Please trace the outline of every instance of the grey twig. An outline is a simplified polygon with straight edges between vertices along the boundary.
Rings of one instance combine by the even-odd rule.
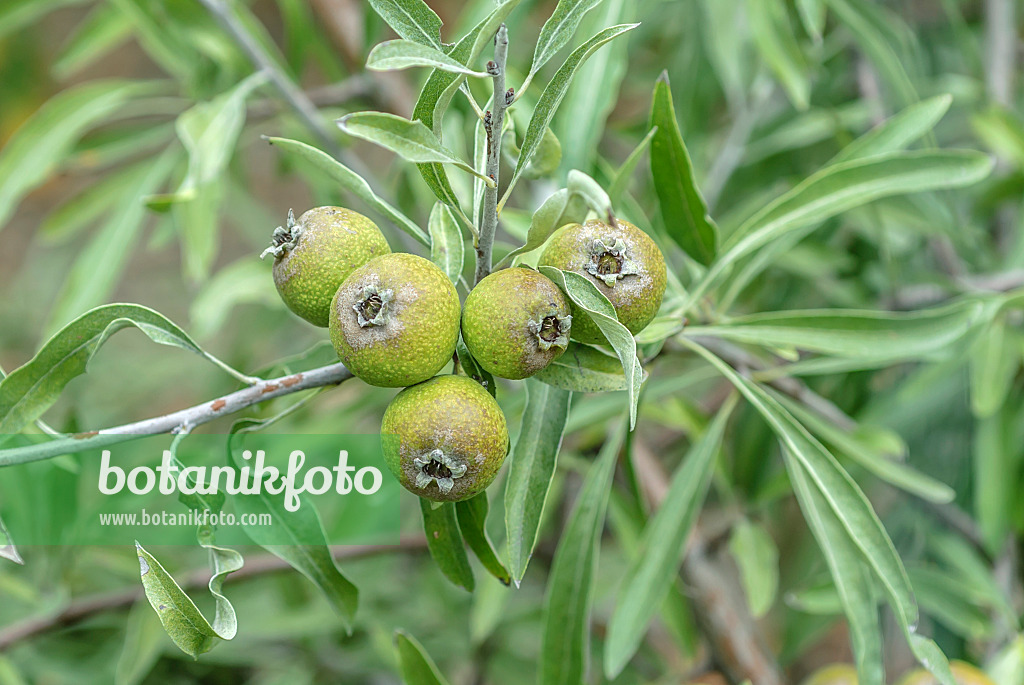
[[[506,27],[503,23],[495,36],[494,60],[488,63],[487,69],[493,80],[493,96],[492,109],[484,118],[487,143],[487,153],[485,174],[495,182],[493,187],[485,186],[479,236],[476,247],[477,257],[475,280],[478,283],[490,273],[492,264],[492,252],[498,221],[497,205],[498,199],[498,188],[501,154],[501,135],[505,110],[513,102],[514,92],[506,91],[505,80],[508,45],[508,35]]]
[[[317,108],[309,98],[265,51],[259,43],[238,21],[230,9],[223,0],[199,0],[235,42],[257,70],[265,72],[273,85],[296,114],[317,138],[327,152],[344,163],[369,181],[373,177],[359,160],[342,149],[321,117]]]
[[[33,638],[55,629],[71,626],[102,612],[127,608],[143,597],[143,588],[139,585],[122,590],[89,596],[75,601],[57,613],[27,619],[0,630],[0,653],[23,641]],[[335,560],[347,560],[394,552],[414,552],[425,549],[425,540],[418,538],[403,538],[398,545],[374,545],[340,546],[331,549]],[[278,572],[286,571],[290,568],[286,562],[272,555],[262,555],[246,561],[243,567],[229,576],[229,584],[239,581]],[[186,588],[199,588],[208,585],[211,575],[209,570],[198,570],[182,579],[181,585]]]
[[[268,380],[261,380],[246,388],[177,412],[111,428],[77,434],[38,445],[0,450],[0,467],[9,466],[52,458],[63,454],[104,447],[142,437],[175,432],[185,427],[193,428],[267,400],[305,390],[339,384],[353,375],[341,362],[304,372]]]

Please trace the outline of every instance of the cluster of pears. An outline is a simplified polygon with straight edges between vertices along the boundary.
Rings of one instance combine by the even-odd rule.
[[[386,464],[407,490],[433,501],[460,501],[475,496],[493,482],[510,447],[506,419],[494,398],[478,381],[463,375],[436,375],[453,359],[460,334],[475,362],[492,376],[520,380],[538,372],[564,353],[571,339],[586,343],[606,343],[600,329],[565,296],[554,282],[529,267],[513,267],[493,272],[471,290],[463,308],[451,279],[431,261],[410,253],[393,253],[380,229],[367,217],[345,208],[325,206],[308,210],[296,220],[290,211],[286,226],[277,228],[264,256],[274,255],[273,278],[283,300],[293,312],[316,326],[327,327],[336,353],[353,375],[374,386],[403,388],[384,413],[381,432],[399,437],[384,444]],[[667,280],[663,255],[648,235],[621,219],[613,224],[592,220],[582,224],[568,224],[557,231],[542,254],[540,264],[578,273],[593,281],[613,305],[621,322],[634,334],[648,325],[660,307]]]

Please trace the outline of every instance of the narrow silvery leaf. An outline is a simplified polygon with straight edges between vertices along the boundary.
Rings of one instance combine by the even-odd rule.
[[[420,643],[411,635],[403,631],[396,631],[394,638],[403,682],[409,685],[447,685],[448,681],[444,677],[434,662]]]
[[[704,277],[690,292],[689,299],[695,301],[735,262],[763,247],[809,225],[818,224],[833,216],[885,197],[929,190],[967,186],[986,178],[993,168],[993,159],[973,151],[944,150],[939,151],[905,152],[890,153],[828,167],[813,175],[754,215],[735,230],[723,246],[723,251]]]
[[[576,392],[608,392],[629,390],[629,382],[617,357],[608,354],[594,347],[572,342],[563,355],[552,361],[549,365],[533,376],[534,379],[555,387]]]
[[[369,0],[369,4],[380,17],[402,38],[424,45],[441,48],[441,38],[440,33],[442,22],[435,12],[422,0]]]
[[[651,141],[650,166],[663,219],[668,234],[690,257],[704,265],[709,265],[716,255],[718,243],[718,229],[708,215],[707,205],[696,184],[692,163],[681,134],[675,112],[667,73],[663,73],[656,83],[651,106],[650,126],[658,128]]]
[[[542,265],[539,271],[555,282],[570,298],[577,307],[577,312],[589,316],[602,332],[616,353],[622,365],[627,381],[630,422],[631,430],[635,425],[640,389],[644,379],[642,366],[637,356],[636,342],[631,333],[617,319],[614,309],[608,300],[590,280],[576,273]]]
[[[572,194],[577,195],[585,200],[589,208],[593,210],[603,222],[613,223],[614,217],[611,200],[603,188],[590,176],[578,170],[573,169],[568,173],[567,182],[567,190]]]
[[[0,229],[6,224],[8,219],[24,195],[44,181],[71,151],[73,146],[85,132],[121,108],[133,98],[146,92],[147,87],[123,81],[92,81],[63,91],[49,100],[16,131],[0,152]]]
[[[470,69],[437,48],[406,40],[394,40],[381,43],[374,47],[368,56],[366,68],[377,71],[401,70],[414,67],[423,67],[483,78],[487,78],[488,74]]]
[[[541,246],[559,226],[565,210],[569,202],[569,190],[561,189],[549,196],[536,211],[532,217],[525,244],[509,253],[498,263],[499,267],[509,262],[516,256],[533,250]]]
[[[233,629],[227,634],[220,634],[206,619],[187,595],[154,557],[145,550],[140,544],[136,543],[141,578],[147,599],[159,618],[167,634],[182,651],[194,658],[209,651],[216,643],[217,639],[231,639],[234,635]],[[223,572],[228,573],[241,567],[239,563],[237,567]]]
[[[292,513],[285,508],[284,494],[273,495],[262,490],[257,494],[245,494],[231,495],[237,513],[250,521],[258,521],[260,516],[271,516],[272,526],[244,526],[245,533],[254,542],[284,561],[318,587],[330,605],[345,622],[346,628],[350,631],[357,608],[359,596],[358,589],[338,568],[333,557],[316,507],[307,501]],[[236,422],[231,429],[232,435],[254,429],[258,424],[244,419]],[[229,463],[238,468],[242,463],[228,440]]]
[[[500,581],[503,585],[508,585],[512,582],[509,572],[501,562],[495,551],[486,529],[486,521],[489,510],[489,505],[486,490],[467,500],[457,502],[455,506],[459,527],[467,544],[490,574]]]
[[[638,24],[624,24],[608,28],[600,32],[571,53],[542,92],[529,123],[515,170],[501,202],[502,206],[527,165],[535,154],[552,119],[567,91],[577,69],[600,47],[614,38],[638,26]]]
[[[707,335],[755,345],[797,349],[837,357],[893,360],[915,358],[926,358],[934,354],[947,352],[951,346],[985,321],[990,308],[983,302],[965,300],[923,311],[910,313],[863,310],[806,310],[769,312],[736,318],[725,324],[710,326],[696,326],[687,329],[688,336]]]
[[[881,630],[877,604],[872,587],[870,570],[860,557],[855,546],[822,497],[810,483],[806,473],[788,457],[786,463],[801,510],[826,560],[848,624],[859,680],[866,685],[884,685]]]
[[[140,685],[148,675],[164,651],[165,633],[159,618],[147,603],[137,601],[128,613],[125,623],[125,638],[123,647],[114,672],[114,685]]]
[[[602,0],[559,0],[554,11],[542,27],[536,46],[528,78],[532,78],[556,53],[570,41],[584,16],[587,12],[599,4]]]
[[[242,81],[230,90],[208,102],[201,102],[179,116],[176,122],[176,131],[189,155],[189,166],[188,173],[178,193],[185,194],[193,188],[216,179],[225,169],[233,152],[246,118],[246,100],[254,90],[268,81],[268,74],[258,71]]]
[[[156,343],[178,347],[205,356],[205,352],[181,329],[156,311],[138,305],[112,304],[97,308],[83,315],[55,334],[29,362],[13,371],[0,382],[0,434],[19,432],[24,426],[38,418],[56,401],[66,384],[75,377],[84,373],[90,360],[111,335],[125,327],[135,326]]]
[[[132,254],[139,242],[146,222],[146,208],[142,201],[144,197],[159,190],[169,177],[179,157],[179,151],[169,146],[146,170],[131,181],[121,204],[108,218],[99,230],[91,235],[87,244],[79,252],[70,272],[65,275],[63,285],[50,313],[46,329],[49,334],[56,331],[68,321],[97,306],[108,302],[129,263]],[[104,264],[102,269],[95,268],[97,264]]]
[[[436,203],[431,212],[428,225],[431,241],[431,261],[441,268],[453,283],[458,283],[462,273],[464,257],[464,247],[462,235],[459,227],[447,206],[442,203]]]
[[[790,22],[786,5],[775,0],[748,0],[747,5],[749,25],[752,31],[755,44],[763,59],[773,71],[796,109],[803,110],[808,107],[810,96],[810,75],[805,59]]]
[[[821,42],[825,26],[827,11],[825,0],[796,0],[796,6],[801,22],[809,36],[817,43]]]
[[[947,485],[895,459],[893,454],[884,454],[864,441],[854,432],[844,431],[825,418],[816,414],[793,399],[769,389],[769,393],[813,433],[840,453],[855,461],[878,478],[926,500],[938,503],[950,503],[955,497],[955,491]]]
[[[657,126],[653,126],[634,149],[616,172],[608,190],[608,195],[614,207],[619,205],[635,170],[658,130]]]
[[[604,672],[611,680],[617,676],[636,652],[647,630],[647,626],[660,607],[677,573],[690,531],[703,504],[728,420],[736,403],[734,398],[723,408],[683,458],[672,477],[665,498],[644,529],[639,548],[622,584],[608,628],[604,657]]]
[[[430,553],[441,572],[454,584],[472,592],[475,586],[475,580],[464,545],[463,537],[458,524],[455,506],[452,502],[439,503],[436,509],[433,502],[419,497],[425,533]]]
[[[430,246],[429,236],[416,224],[398,209],[375,194],[366,181],[360,176],[323,151],[301,142],[288,139],[270,137],[267,141],[303,158],[337,182],[344,188],[358,197],[405,232],[425,246]]]
[[[456,92],[466,76],[435,69],[426,80],[413,109],[413,119],[421,121],[436,134],[440,135],[443,116]],[[520,0],[508,0],[498,6],[445,54],[464,65],[470,65],[478,58],[485,47],[490,44],[498,28]],[[443,165],[438,163],[417,164],[422,176],[438,200],[454,208],[459,205]]]
[[[952,102],[952,96],[944,94],[911,105],[886,120],[846,146],[829,162],[829,166],[856,159],[902,150],[931,131],[948,110]]]
[[[13,542],[9,533],[4,524],[2,519],[0,519],[0,557],[4,558],[19,564],[23,565],[24,561],[18,552]]]
[[[906,571],[892,543],[866,497],[850,476],[824,447],[772,397],[763,388],[739,374],[724,362],[701,346],[684,338],[682,343],[705,359],[733,384],[762,416],[776,434],[785,449],[790,477],[795,483],[802,475],[813,488],[813,496],[827,506],[826,513],[819,518],[823,520],[834,517],[838,527],[852,543],[861,562],[872,572],[874,580],[884,588],[894,615],[917,659],[946,685],[954,685],[945,658],[934,642],[914,633],[918,618],[918,609]],[[827,539],[833,539],[836,535],[826,534]]]
[[[443,146],[437,136],[420,121],[410,121],[394,114],[371,112],[361,112],[344,116],[337,122],[339,127],[350,135],[364,139],[391,150],[408,161],[419,163],[439,163],[452,164],[469,173],[484,179],[485,184],[493,187],[495,182],[476,170],[469,164],[458,158],[456,154]]]
[[[559,543],[548,580],[544,604],[542,639],[538,681],[540,685],[576,685],[587,681],[586,674],[589,654],[591,614],[594,589],[593,585],[598,561],[600,535],[603,528],[618,454],[624,441],[625,433],[620,424],[607,439],[587,474]]]
[[[739,568],[741,579],[752,615],[756,618],[762,617],[770,609],[778,591],[778,548],[769,533],[762,526],[744,519],[733,529],[729,542],[729,549]]]
[[[998,318],[982,332],[974,343],[970,352],[970,375],[971,405],[973,413],[980,418],[990,417],[1004,407],[1020,364],[1020,340],[1006,324],[1003,318]]]
[[[555,470],[557,455],[562,440],[572,393],[552,387],[536,380],[526,380],[527,398],[519,435],[509,458],[510,463],[505,493],[505,516],[509,562],[513,580],[518,584],[522,580],[537,540],[542,511]]]

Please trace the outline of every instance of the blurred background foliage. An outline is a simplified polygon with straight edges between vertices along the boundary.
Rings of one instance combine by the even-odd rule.
[[[708,205],[725,238],[770,200],[812,174],[868,129],[920,100],[950,93],[952,106],[922,145],[983,150],[997,158],[996,173],[970,189],[888,198],[839,215],[770,245],[748,282],[732,278],[697,323],[716,323],[715,316],[813,308],[911,310],[985,292],[1011,292],[1024,286],[1024,129],[1017,72],[1021,13],[1013,0],[605,0],[587,14],[572,46],[611,24],[640,21],[640,28],[606,46],[581,70],[552,125],[563,151],[554,177],[524,184],[504,213],[497,255],[520,244],[533,210],[577,168],[606,184],[647,132],[652,89],[663,70],[670,76],[676,114]],[[268,86],[239,101],[245,126],[220,128],[212,139],[190,140],[188,118],[241,83],[254,69],[234,41],[197,0],[4,0],[0,5],[0,366],[9,370],[27,361],[52,332],[89,308],[112,300],[142,303],[162,312],[236,369],[259,370],[315,347],[324,334],[287,313],[258,254],[288,212],[328,203],[366,209],[299,158],[282,155],[259,138],[269,134],[322,143]],[[350,637],[314,588],[291,573],[266,574],[226,584],[239,616],[239,636],[194,662],[174,647],[145,603],[94,614],[68,628],[58,624],[0,650],[0,683],[392,683],[400,679],[391,633],[398,627],[417,637],[452,683],[535,683],[546,573],[575,494],[624,402],[615,394],[575,397],[537,554],[520,589],[507,589],[483,572],[472,596],[448,583],[418,545],[342,563],[363,594],[355,631]],[[800,385],[853,419],[835,435],[817,431],[866,490],[904,560],[922,609],[921,628],[950,656],[986,667],[999,685],[1024,684],[1024,656],[1020,642],[1024,461],[1021,311],[1013,305],[951,340],[945,354],[802,378]],[[850,638],[827,568],[799,513],[775,438],[755,410],[737,406],[700,523],[708,560],[758,617],[755,625],[794,683],[826,663],[851,661]],[[363,70],[369,48],[392,34],[366,3],[351,0],[258,0],[234,5],[240,22],[320,109],[324,122],[362,108],[410,115],[425,72],[376,73]],[[234,389],[231,378],[209,373],[197,358],[130,332],[114,338],[45,418],[61,432],[118,424],[187,406]],[[669,341],[653,364],[629,450],[656,473],[671,473],[727,395],[724,381],[690,350]],[[135,553],[125,549],[26,548],[27,566],[0,565],[0,627],[55,615],[73,599],[135,586],[139,580]],[[694,618],[692,589],[681,582],[617,683],[679,683],[716,668],[713,628]],[[628,468],[615,479],[595,586],[592,683],[600,681],[602,636],[648,509]],[[392,392],[352,382],[323,395],[285,420],[281,431],[374,432]],[[331,128],[335,143],[367,171],[375,187],[423,227],[434,201],[415,168]],[[510,84],[522,84],[538,30],[555,5],[550,0],[524,0],[510,18]],[[642,164],[624,200],[627,214],[669,248],[650,172]],[[491,1],[431,0],[449,41],[461,35],[494,7]],[[446,144],[471,159],[475,116],[459,98],[446,121]],[[893,680],[914,664],[894,620],[885,619],[886,666]],[[914,467],[912,495],[881,480],[861,464],[880,460]],[[170,572],[185,574],[206,564],[199,549],[162,554]],[[514,435],[525,400],[522,385],[509,383],[500,396]],[[763,363],[794,359],[795,351],[784,346],[747,353]],[[691,284],[703,271],[673,250],[679,281]],[[404,233],[380,223],[395,249],[417,250]],[[47,500],[62,493],[38,492],[41,525],[69,525],[47,517]],[[331,361],[331,349],[321,347],[290,369]],[[205,149],[206,171],[189,166],[190,144]],[[294,400],[284,398],[254,412],[272,416]],[[492,521],[500,538],[501,497],[492,497]],[[418,514],[410,509],[409,532],[417,535]]]

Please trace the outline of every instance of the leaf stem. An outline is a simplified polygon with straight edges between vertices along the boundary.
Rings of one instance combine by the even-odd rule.
[[[475,282],[478,283],[490,273],[492,265],[492,255],[494,240],[498,222],[498,185],[501,155],[501,135],[506,107],[511,104],[512,94],[506,92],[505,80],[508,46],[508,34],[506,26],[502,24],[496,33],[494,59],[487,66],[488,73],[492,76],[494,91],[492,109],[484,119],[484,125],[487,139],[487,150],[485,175],[494,183],[486,186],[484,192],[483,214],[476,248],[477,260]]]

